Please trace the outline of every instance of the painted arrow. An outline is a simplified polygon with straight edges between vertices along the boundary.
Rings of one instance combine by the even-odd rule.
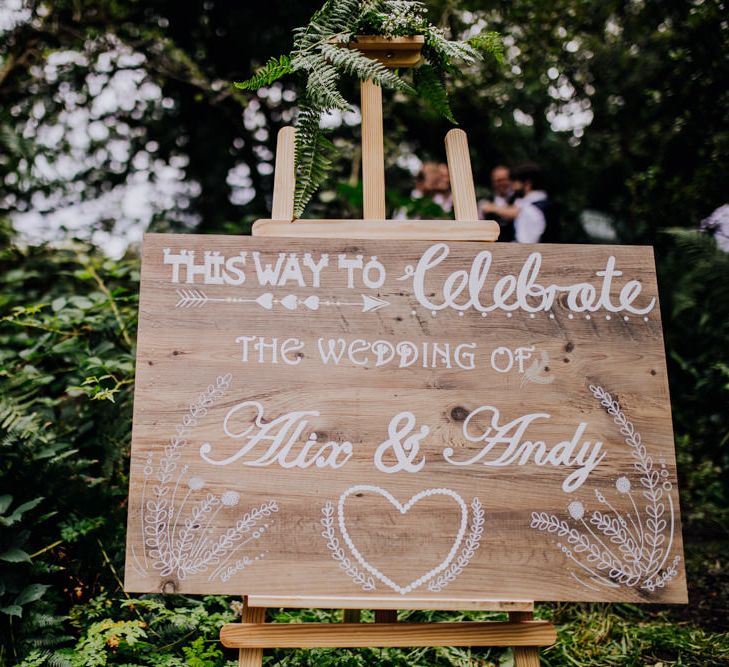
[[[357,302],[322,301],[321,304],[331,306],[361,306],[363,313],[375,311],[390,305],[390,303],[378,297],[374,297],[366,295],[361,295],[362,300]]]
[[[390,303],[378,297],[374,297],[366,295],[362,295],[363,305],[362,312],[373,312],[382,308],[387,307]]]
[[[300,305],[314,312],[322,306],[353,307],[360,307],[362,313],[374,312],[391,304],[382,298],[361,294],[361,300],[352,302],[326,300],[322,301],[318,296],[312,295],[304,298],[300,298],[293,294],[287,295],[280,299],[276,299],[272,293],[266,292],[255,298],[231,297],[210,297],[200,290],[194,289],[178,289],[177,294],[179,299],[175,306],[177,308],[200,308],[209,303],[254,303],[267,310],[272,310],[275,304],[279,304],[288,310],[296,310]]]

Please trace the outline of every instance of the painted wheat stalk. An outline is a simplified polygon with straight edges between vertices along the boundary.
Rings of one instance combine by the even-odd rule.
[[[259,522],[279,510],[276,501],[268,501],[242,515],[233,526],[214,541],[207,537],[208,530],[218,513],[225,507],[230,508],[238,504],[240,497],[236,491],[226,491],[221,494],[208,493],[193,502],[190,497],[205,488],[205,481],[196,475],[186,480],[188,490],[181,501],[177,501],[178,491],[189,468],[186,464],[179,468],[179,460],[192,430],[215,403],[224,397],[232,381],[232,374],[226,374],[217,377],[189,406],[175,430],[175,434],[164,447],[157,466],[153,466],[153,457],[149,455],[144,470],[144,487],[142,495],[142,528],[144,539],[144,561],[152,561],[152,566],[162,576],[176,575],[181,581],[191,575],[206,572],[213,566],[215,576],[219,575],[225,564],[243,544],[259,539],[269,526],[258,527]]]
[[[677,567],[680,557],[676,555],[670,565],[665,566],[673,545],[675,514],[670,492],[672,488],[665,465],[658,471],[642,440],[640,434],[611,395],[600,386],[590,385],[590,391],[612,418],[632,455],[634,472],[640,485],[643,508],[641,512],[632,492],[630,480],[625,476],[618,477],[615,491],[628,497],[634,512],[619,512],[599,489],[595,491],[597,501],[604,506],[604,510],[595,510],[585,521],[585,507],[580,501],[573,501],[568,507],[569,514],[579,527],[575,527],[555,515],[544,512],[532,512],[531,527],[563,538],[557,545],[593,583],[606,587],[638,587],[650,591],[663,587],[677,575]]]
[[[178,560],[174,549],[172,532],[170,527],[175,511],[175,494],[180,481],[179,477],[173,490],[171,484],[183,449],[187,444],[187,437],[192,429],[206,414],[215,401],[223,397],[230,385],[232,374],[222,375],[193,401],[177,426],[175,434],[164,448],[157,468],[151,476],[151,498],[147,500],[147,468],[145,468],[145,486],[142,499],[144,519],[143,531],[144,535],[145,557],[149,556],[153,562],[153,568],[160,570],[161,576],[168,576],[174,571]]]

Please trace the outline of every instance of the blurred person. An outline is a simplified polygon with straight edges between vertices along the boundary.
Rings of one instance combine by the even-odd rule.
[[[507,206],[513,204],[513,190],[510,169],[504,165],[497,165],[491,171],[491,183],[493,195],[493,203],[500,206]]]
[[[420,219],[424,212],[428,218],[431,212],[426,209],[431,208],[440,209],[447,214],[453,209],[453,203],[448,166],[444,163],[432,162],[424,162],[416,177],[414,189],[411,193],[411,202],[407,205],[398,207],[393,213],[393,219]],[[418,200],[428,200],[419,203]],[[429,207],[428,202],[433,202]]]
[[[415,189],[413,196],[417,198],[422,197],[429,197],[446,212],[451,212],[453,205],[448,166],[444,163],[430,162],[425,162],[416,179]]]
[[[505,209],[513,204],[514,196],[510,172],[509,168],[504,165],[497,165],[491,171],[491,182],[493,197],[493,201],[483,201],[479,202],[479,211],[483,214],[488,214],[490,219],[496,220],[500,227],[499,242],[509,242],[514,240],[514,216],[499,215],[486,209],[489,203]]]
[[[498,206],[494,203],[486,203],[482,209],[486,214],[495,215],[505,218],[514,220],[514,236],[517,243],[555,242],[559,240],[559,225],[552,205],[544,188],[543,172],[540,166],[535,163],[524,163],[514,168],[511,172],[512,183],[515,199],[512,205]]]

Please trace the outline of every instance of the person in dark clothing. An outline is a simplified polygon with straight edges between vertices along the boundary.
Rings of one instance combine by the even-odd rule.
[[[480,202],[479,207],[482,214],[486,213],[489,204],[492,203],[496,206],[503,207],[508,207],[514,202],[514,196],[509,168],[504,165],[497,165],[491,171],[491,183],[493,195],[493,202]],[[514,217],[508,217],[500,216],[493,213],[488,214],[489,219],[495,220],[500,226],[499,242],[509,242],[514,240]]]

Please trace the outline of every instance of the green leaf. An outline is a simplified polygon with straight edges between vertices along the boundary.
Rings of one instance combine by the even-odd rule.
[[[19,517],[26,512],[34,508],[40,504],[44,499],[43,497],[39,497],[22,504],[15,509],[13,515],[17,514]]]
[[[26,562],[31,562],[30,556],[26,552],[19,548],[11,547],[5,551],[0,554],[0,560],[13,563]]]
[[[347,110],[351,107],[336,87],[339,75],[335,67],[329,65],[326,61],[322,61],[319,66],[309,71],[306,91],[307,99],[317,106],[326,109],[334,109]]]
[[[12,501],[12,496],[8,494],[3,494],[5,495],[0,496],[0,514],[3,514],[8,508]]]
[[[7,615],[12,616],[22,617],[22,607],[18,605],[11,605],[0,608],[0,612],[1,612]]]
[[[278,59],[272,58],[251,77],[245,81],[239,82],[235,82],[235,87],[245,90],[256,90],[264,86],[269,85],[278,79],[292,71],[291,62],[291,58],[287,55],[281,55]]]
[[[30,584],[19,593],[13,604],[21,606],[37,600],[41,598],[50,586],[36,583],[37,584]]]
[[[309,106],[301,106],[297,122],[296,143],[296,167],[297,173],[294,210],[296,217],[300,217],[309,201],[331,169],[333,157],[336,153],[336,149],[332,143],[324,134],[319,126],[319,119],[323,109]]]
[[[394,72],[375,60],[369,58],[360,51],[324,43],[321,47],[322,56],[341,72],[356,77],[361,81],[371,80],[382,87],[397,90],[411,94],[415,92],[411,86]]]
[[[429,65],[423,65],[415,70],[414,75],[414,82],[418,95],[424,99],[434,111],[447,119],[454,124],[458,124],[450,107],[447,90],[444,82],[435,68]]]
[[[0,523],[7,526],[13,525],[20,520],[24,513],[35,507],[42,502],[43,498],[40,497],[22,504],[16,508],[11,514],[5,517],[0,517]]]
[[[499,64],[503,64],[504,60],[504,48],[502,39],[500,34],[496,32],[482,32],[469,39],[468,42],[472,47],[480,51],[483,51],[492,55]]]
[[[78,308],[85,310],[90,309],[94,305],[92,301],[84,296],[74,295],[69,298],[69,302]]]

